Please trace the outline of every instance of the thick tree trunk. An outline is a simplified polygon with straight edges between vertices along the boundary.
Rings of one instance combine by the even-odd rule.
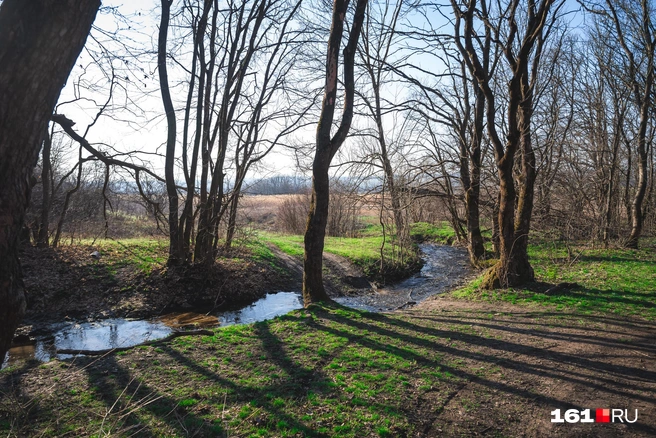
[[[493,226],[492,239],[494,258],[500,258],[500,235],[499,216],[499,212],[500,196],[498,195],[495,203],[492,209],[492,216]]]
[[[303,278],[303,297],[305,307],[315,302],[329,300],[324,288],[322,276],[322,259],[329,204],[329,169],[331,160],[346,138],[353,118],[354,81],[354,58],[364,19],[367,0],[358,0],[344,53],[344,109],[339,127],[335,135],[331,137],[337,93],[339,53],[349,0],[336,0],[333,4],[332,23],[327,49],[325,90],[316,137],[316,153],[313,163],[313,176],[312,195],[305,237],[304,271]]]
[[[36,162],[43,135],[61,90],[84,44],[100,4],[100,0],[5,0],[0,6],[0,303],[0,360],[4,358],[9,347],[15,330],[25,310],[25,298],[18,256],[18,237],[30,196],[28,182]]]
[[[465,202],[467,226],[467,238],[470,261],[473,266],[478,266],[480,262],[485,256],[484,243],[480,228],[480,210],[479,206],[480,194],[481,148],[483,135],[485,112],[485,94],[477,86],[475,90],[476,98],[474,109],[474,116],[473,131],[471,137],[469,149],[463,142],[461,146],[461,178],[465,192]]]
[[[643,144],[638,150],[639,154],[638,177],[637,189],[631,206],[632,216],[632,227],[630,236],[626,244],[626,248],[633,248],[637,249],[639,244],[639,239],[642,233],[644,217],[643,211],[643,207],[647,186],[647,161],[648,155]],[[644,143],[644,138],[640,138],[640,142]]]
[[[637,189],[631,206],[632,214],[632,229],[626,247],[638,249],[639,239],[642,233],[644,217],[643,206],[648,183],[648,150],[647,129],[649,122],[649,114],[651,110],[652,95],[652,85],[654,74],[654,66],[650,65],[648,69],[640,115],[640,123],[638,135],[638,178]],[[654,57],[654,49],[652,46],[649,60],[653,61]]]
[[[303,296],[305,305],[315,302],[330,300],[323,285],[322,274],[322,261],[329,206],[329,182],[328,171],[330,163],[330,154],[320,154],[318,150],[313,165],[313,174],[311,200],[304,242],[305,249],[304,256],[303,287]]]
[[[237,228],[237,217],[239,205],[239,201],[243,180],[243,174],[241,175],[238,174],[236,179],[237,181],[233,190],[232,199],[230,200],[230,204],[228,214],[228,224],[226,232],[226,239],[224,247],[227,249],[231,248]]]

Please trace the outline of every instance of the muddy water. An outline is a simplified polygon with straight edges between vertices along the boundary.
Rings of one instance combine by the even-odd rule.
[[[77,323],[73,322],[56,324],[49,327],[30,344],[23,345],[12,348],[2,366],[3,368],[26,359],[36,359],[40,361],[47,361],[56,356],[61,359],[71,357],[67,355],[57,355],[56,351],[61,349],[98,350],[120,347],[126,347],[165,337],[173,331],[191,327],[203,327],[226,326],[251,323],[271,319],[302,307],[302,296],[296,292],[279,292],[265,297],[239,310],[207,315],[195,313],[174,313],[150,320],[107,319],[95,322]],[[470,273],[466,249],[429,244],[419,245],[426,263],[421,271],[412,277],[394,286],[379,290],[375,293],[351,297],[341,297],[336,300],[346,306],[376,312],[393,310],[405,305],[417,303],[433,295],[446,291],[464,278]]]

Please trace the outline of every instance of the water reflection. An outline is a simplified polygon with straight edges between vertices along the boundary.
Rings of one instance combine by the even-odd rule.
[[[71,355],[57,355],[55,351],[64,349],[83,350],[103,350],[112,348],[133,346],[147,341],[159,339],[167,336],[175,329],[182,329],[189,326],[202,327],[226,326],[251,323],[271,319],[302,307],[302,300],[300,294],[291,292],[282,292],[271,294],[240,310],[223,312],[216,315],[206,315],[192,312],[174,313],[152,320],[130,320],[118,318],[95,322],[58,324],[50,326],[47,335],[38,337],[33,344],[17,346],[10,349],[8,356],[1,368],[12,365],[24,360],[36,359],[45,363],[56,356],[61,359],[72,357]]]
[[[167,326],[175,329],[179,329],[187,327],[206,328],[214,327],[220,324],[217,315],[209,315],[192,312],[178,312],[174,313],[168,314],[158,318],[158,320]]]
[[[171,333],[173,329],[158,321],[129,320],[118,318],[95,322],[79,323],[55,324],[49,327],[49,334],[37,337],[34,344],[15,346],[8,351],[8,355],[1,368],[15,364],[22,360],[34,359],[45,362],[56,356],[56,351],[63,349],[88,350],[101,350],[110,348],[127,347],[139,344],[146,341],[162,338]],[[59,354],[59,358],[67,358],[72,356]]]
[[[245,324],[267,320],[283,315],[293,310],[299,309],[303,307],[301,294],[294,292],[280,292],[273,294],[268,294],[263,298],[244,308],[237,311],[220,313],[218,316],[221,326],[227,326],[239,324]]]

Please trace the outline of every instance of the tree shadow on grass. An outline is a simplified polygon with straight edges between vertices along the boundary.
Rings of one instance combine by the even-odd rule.
[[[465,359],[472,362],[497,367],[526,376],[530,379],[547,378],[577,387],[583,386],[624,400],[637,400],[652,404],[656,403],[654,393],[645,393],[645,385],[656,383],[656,372],[631,366],[617,365],[573,354],[559,352],[510,341],[489,338],[482,335],[463,331],[430,327],[383,314],[361,313],[361,318],[348,318],[327,309],[314,310],[320,318],[370,334],[375,333],[383,337],[397,340],[400,345],[420,347],[426,350],[428,354],[420,354],[403,347],[381,343],[368,335],[358,335],[330,324],[317,323],[317,328],[337,335],[349,337],[352,343],[371,349],[411,359],[427,367],[438,367],[461,379],[481,385],[529,402],[547,405],[551,409],[582,409],[593,408],[541,393],[537,393],[501,380],[491,380],[476,374],[467,368],[435,361],[431,357],[445,355],[449,357]],[[651,424],[640,422],[631,425],[632,429],[655,435],[656,429]],[[541,336],[550,328],[546,326],[541,330],[534,330],[534,336]],[[618,342],[617,348],[626,348]],[[508,328],[511,336],[514,329]]]
[[[639,292],[623,290],[603,289],[587,287],[574,283],[562,287],[558,287],[546,282],[534,282],[525,286],[525,288],[516,290],[512,289],[507,291],[514,294],[519,294],[520,298],[533,302],[557,304],[569,304],[581,309],[597,310],[601,307],[617,307],[623,305],[631,306],[638,310],[643,309],[650,313],[656,306],[656,292]],[[577,305],[569,302],[574,299],[578,299]]]
[[[545,328],[547,324],[528,321],[513,321],[500,318],[492,318],[473,315],[467,315],[467,321],[458,316],[434,316],[422,313],[409,312],[414,319],[420,320],[425,319],[436,323],[453,324],[464,326],[470,325],[472,321],[476,321],[477,326],[488,329],[496,330],[509,333],[536,336],[546,339],[561,341],[574,341],[593,345],[604,346],[621,350],[628,348],[656,355],[656,345],[645,345],[644,341],[652,339],[656,331],[656,326],[652,326],[654,333],[649,333],[638,337],[633,341],[622,338],[614,338],[609,335],[626,335],[626,331],[610,331],[597,328],[589,329],[589,334],[555,332]],[[582,326],[566,325],[557,325],[562,329],[582,329]],[[526,327],[508,327],[508,323]],[[541,317],[545,314],[539,314],[534,317]],[[601,336],[602,332],[610,336]],[[521,314],[522,318],[528,315]]]

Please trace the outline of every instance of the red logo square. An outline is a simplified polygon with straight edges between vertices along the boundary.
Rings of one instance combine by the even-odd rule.
[[[609,423],[610,421],[610,409],[596,409],[596,417],[595,421],[599,423]]]

